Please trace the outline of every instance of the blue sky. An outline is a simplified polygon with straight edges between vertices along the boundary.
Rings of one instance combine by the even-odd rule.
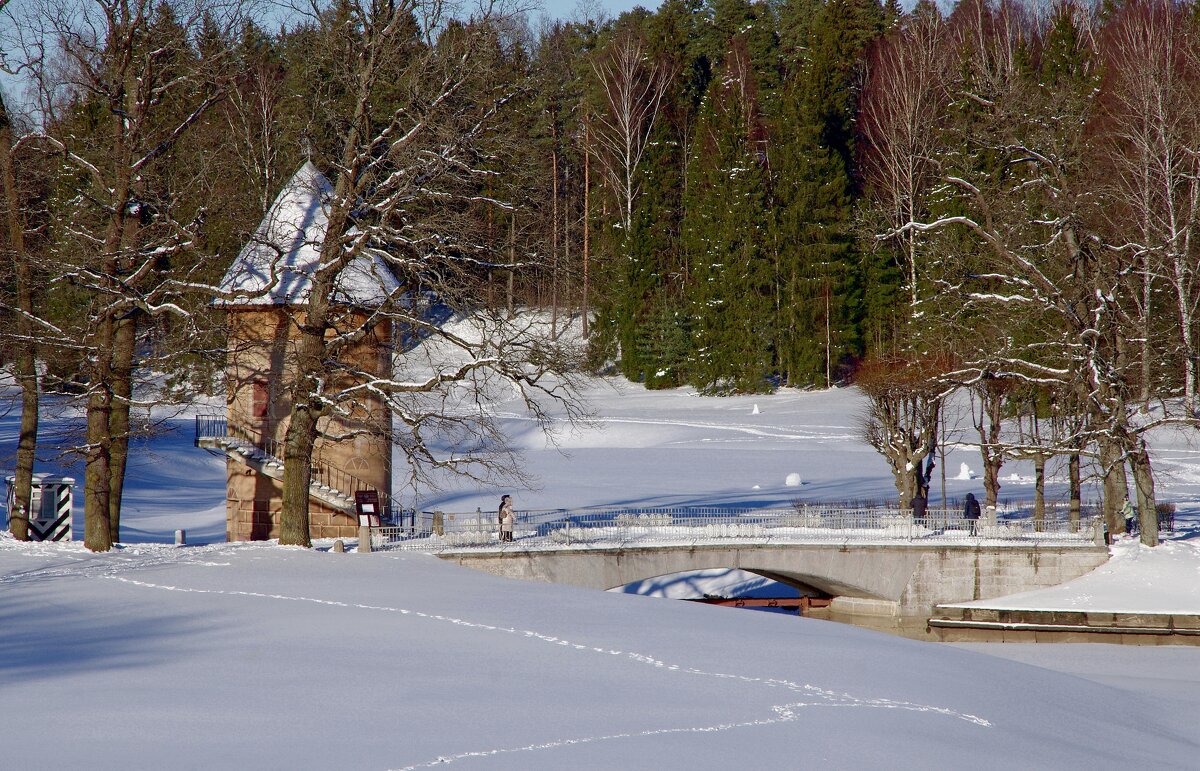
[[[606,11],[609,16],[614,18],[623,12],[638,6],[653,10],[660,4],[660,0],[582,0],[586,6],[598,6]],[[570,19],[574,16],[577,7],[581,5],[581,0],[542,0],[545,13],[550,16],[556,18]],[[538,16],[535,12],[534,17]]]
[[[598,7],[604,9],[609,17],[614,18],[622,13],[635,7],[640,6],[653,10],[657,8],[662,0],[541,0],[542,12],[553,18],[569,19],[577,15],[576,11],[582,7]],[[0,74],[0,86],[9,100],[21,100],[20,88],[14,83],[12,78]],[[541,13],[534,11],[531,16],[535,21]]]

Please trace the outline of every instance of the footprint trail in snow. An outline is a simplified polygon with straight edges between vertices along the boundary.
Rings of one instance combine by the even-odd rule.
[[[588,645],[532,630],[524,630],[470,621],[465,619],[402,608],[251,591],[199,589],[158,584],[115,575],[107,575],[103,577],[139,587],[193,594],[222,595],[305,603],[343,608],[391,613],[445,623],[459,627],[506,634],[589,653],[618,657],[644,665],[692,676],[724,679],[782,689],[800,695],[800,700],[772,706],[773,717],[750,721],[691,727],[665,728],[589,737],[570,738],[518,747],[463,752],[436,758],[427,762],[403,767],[401,771],[443,765],[453,761],[523,752],[531,752],[569,746],[667,734],[716,732],[748,727],[784,724],[798,719],[800,710],[821,707],[897,709],[957,719],[983,727],[990,727],[993,723],[981,717],[935,706],[883,698],[862,698],[810,684],[778,679],[709,671],[666,662],[646,654]]]

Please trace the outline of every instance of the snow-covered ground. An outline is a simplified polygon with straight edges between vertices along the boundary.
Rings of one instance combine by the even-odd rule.
[[[1200,648],[1093,645],[946,645],[908,640],[822,621],[494,578],[414,553],[335,554],[327,542],[310,551],[263,544],[223,544],[223,461],[191,447],[191,422],[185,416],[171,423],[177,429],[139,446],[130,469],[122,548],[93,556],[77,544],[20,544],[0,538],[0,708],[14,730],[0,755],[0,767],[13,769],[238,768],[417,768],[450,764],[488,769],[812,768],[1197,768],[1200,759]],[[454,511],[492,510],[503,491],[515,494],[519,510],[629,503],[769,506],[797,499],[879,500],[894,495],[885,463],[856,437],[857,396],[849,390],[712,399],[684,390],[652,393],[620,381],[597,380],[588,391],[598,420],[591,427],[559,435],[557,450],[508,405],[497,405],[541,488],[416,490],[420,506]],[[1108,565],[1070,585],[1013,600],[1021,606],[1200,612],[1200,456],[1187,433],[1172,433],[1154,443],[1162,496],[1180,504],[1179,533],[1156,550],[1119,542]],[[640,590],[678,597],[748,578],[722,575],[647,582]],[[949,498],[982,488],[960,466],[979,467],[975,450],[961,446],[947,455]],[[1012,465],[1002,498],[1030,498],[1029,467]],[[16,416],[0,417],[0,454],[15,445]],[[175,529],[188,530],[188,547],[167,546]]]

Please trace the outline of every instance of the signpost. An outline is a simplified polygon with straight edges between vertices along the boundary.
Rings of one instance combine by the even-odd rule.
[[[378,492],[374,490],[364,490],[355,492],[355,503],[359,526],[359,552],[370,552],[372,548],[371,544],[370,527],[380,527],[380,505]]]

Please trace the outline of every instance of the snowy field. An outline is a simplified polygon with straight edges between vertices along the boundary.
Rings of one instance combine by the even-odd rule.
[[[129,471],[122,546],[109,554],[91,555],[78,544],[21,544],[0,537],[0,707],[14,729],[0,756],[5,769],[392,769],[442,766],[495,769],[959,768],[1100,769],[1200,767],[1200,648],[1093,645],[946,645],[913,641],[812,619],[494,578],[415,553],[334,554],[326,541],[311,551],[260,544],[224,544],[223,461],[192,447],[190,417],[165,422],[166,432],[138,447]],[[416,490],[419,506],[455,511],[493,510],[502,492],[513,493],[519,510],[625,504],[767,506],[810,500],[881,500],[895,494],[884,461],[857,438],[858,398],[850,390],[713,399],[682,390],[652,393],[620,381],[598,380],[588,389],[596,423],[558,436],[557,450],[507,404],[495,405],[541,483],[538,489]],[[1162,496],[1180,504],[1179,531],[1167,545],[1152,550],[1125,541],[1101,570],[1063,587],[1007,601],[1016,606],[1200,612],[1200,448],[1188,434],[1171,433],[1154,442]],[[681,597],[755,579],[734,574],[646,581],[638,591]],[[965,445],[947,455],[949,498],[980,491],[977,450]],[[1003,499],[1031,498],[1030,468],[1006,465]],[[17,418],[0,417],[0,455],[15,446]],[[175,529],[188,530],[188,547],[168,546]],[[68,412],[50,421],[60,431],[76,419]],[[38,470],[83,473],[47,461]],[[1049,491],[1063,497],[1061,479]]]

